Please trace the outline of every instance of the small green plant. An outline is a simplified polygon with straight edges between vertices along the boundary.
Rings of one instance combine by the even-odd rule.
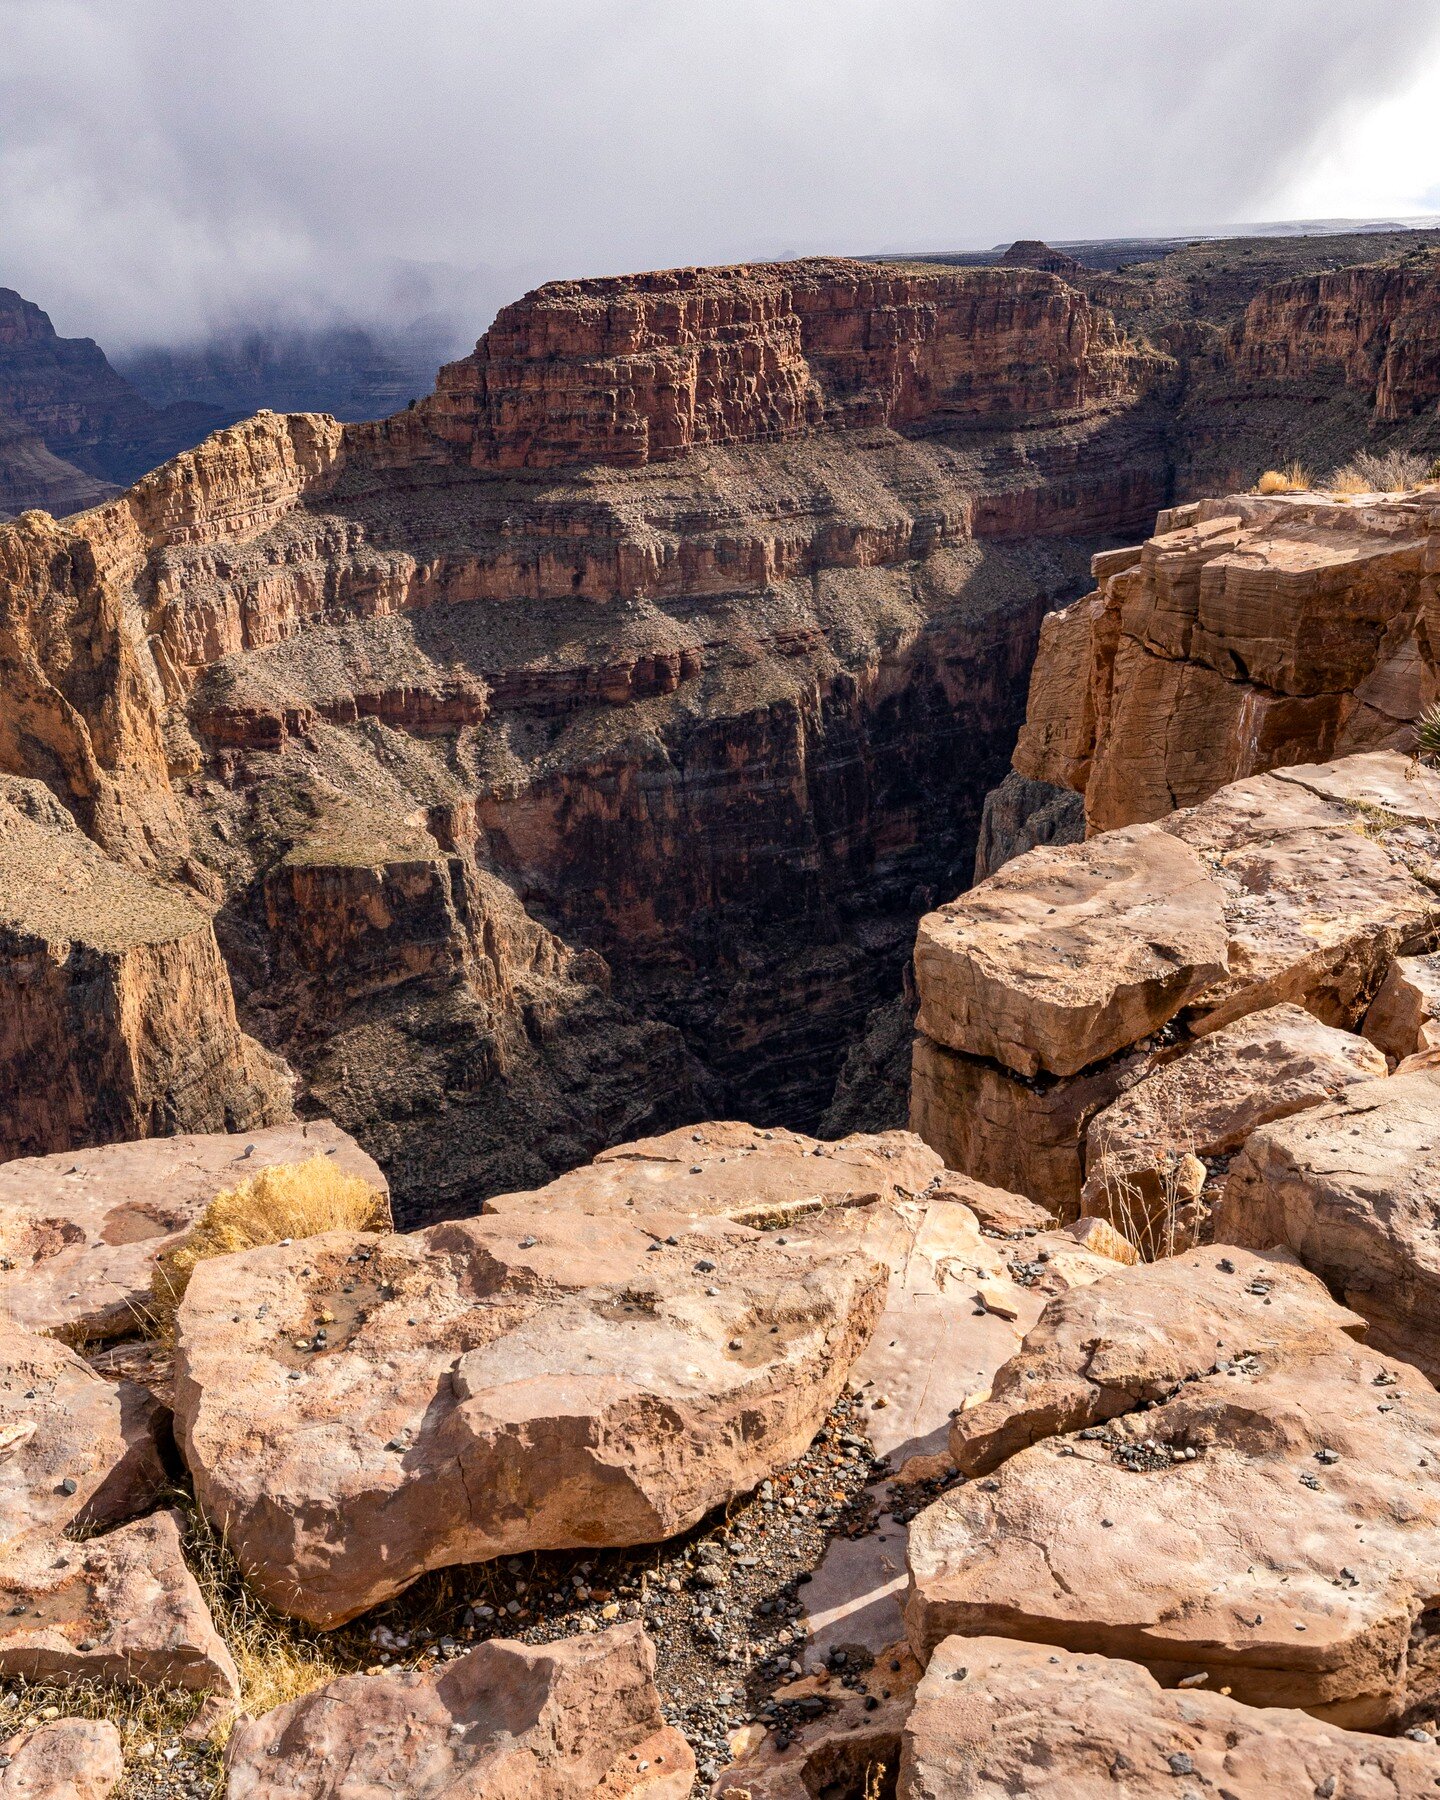
[[[1416,755],[1421,762],[1433,767],[1440,764],[1440,702],[1432,702],[1421,714],[1415,725],[1416,743]]]

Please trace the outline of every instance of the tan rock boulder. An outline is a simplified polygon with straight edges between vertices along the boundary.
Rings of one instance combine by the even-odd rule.
[[[1137,1247],[1106,1219],[1088,1216],[1074,1221],[1063,1229],[1064,1235],[1070,1237],[1083,1249],[1098,1257],[1124,1265],[1133,1265],[1141,1260]]]
[[[1440,957],[1440,953],[1394,959],[1385,978],[1365,1016],[1362,1033],[1387,1056],[1399,1061],[1426,1050],[1440,1049]]]
[[[11,1545],[0,1559],[0,1674],[36,1680],[95,1680],[238,1694],[238,1674],[184,1558],[178,1515],[163,1511],[83,1543],[39,1533]]]
[[[88,1367],[75,1353],[55,1340],[35,1335],[0,1316],[0,1550],[35,1530],[57,1533],[73,1528],[100,1529],[145,1510],[169,1482],[156,1437],[163,1419],[159,1405],[144,1388],[129,1380],[107,1381]]]
[[[1330,1301],[1319,1282],[1293,1264],[1216,1247],[1118,1273],[1051,1303],[1020,1355],[997,1376],[992,1402],[960,1416],[952,1439],[963,1467],[995,1474],[950,1491],[911,1524],[907,1634],[922,1658],[951,1633],[999,1635],[1139,1661],[1165,1684],[1202,1673],[1249,1705],[1295,1705],[1350,1727],[1375,1728],[1440,1698],[1440,1654],[1429,1625],[1440,1540],[1440,1396],[1417,1372],[1354,1341],[1362,1321]]]
[[[429,1797],[470,1795],[520,1800],[687,1800],[695,1774],[694,1757],[681,1733],[665,1723],[654,1681],[654,1648],[637,1623],[537,1646],[497,1638],[432,1671],[345,1677],[235,1728],[226,1747],[227,1800],[361,1800],[384,1793]]]
[[[1088,1124],[1085,1142],[1086,1180],[1081,1202],[1087,1211],[1139,1230],[1147,1240],[1154,1238],[1167,1202],[1187,1199],[1181,1162],[1186,1156],[1217,1157],[1233,1152],[1260,1125],[1326,1102],[1351,1083],[1386,1074],[1383,1057],[1362,1038],[1324,1025],[1298,1005],[1284,1004],[1244,1016],[1162,1060]],[[1180,1247],[1193,1240],[1182,1231]]]
[[[1252,1135],[1230,1171],[1216,1214],[1217,1240],[1254,1246],[1285,1244],[1368,1321],[1370,1341],[1381,1349],[1415,1363],[1434,1379],[1440,1379],[1440,1243],[1436,1234],[1437,1203],[1440,1199],[1440,1068],[1428,1068],[1350,1087],[1338,1101],[1266,1127]]]
[[[227,1536],[253,1585],[277,1607],[319,1624],[334,1625],[397,1593],[424,1570],[523,1550],[659,1542],[800,1455],[830,1408],[883,1306],[886,1272],[860,1245],[860,1227],[806,1245],[730,1222],[657,1213],[612,1217],[540,1210],[440,1225],[410,1236],[337,1233],[201,1263],[179,1311],[175,1390],[176,1428],[205,1513]]]
[[[639,1208],[731,1217],[742,1223],[765,1225],[784,1222],[818,1209],[913,1197],[929,1188],[944,1169],[938,1154],[910,1133],[894,1131],[824,1142],[780,1128],[768,1129],[720,1120],[617,1146],[537,1190],[493,1196],[483,1203],[486,1213],[528,1212],[538,1207],[599,1214]]]
[[[921,1001],[917,1030],[953,1050],[997,1061],[1020,1075],[1073,1075],[1150,1034],[1226,972],[1226,933],[1221,891],[1201,858],[1157,829],[1140,828],[1078,845],[1038,848],[1011,862],[977,888],[920,921],[914,966]]]
[[[1349,1800],[1390,1800],[1431,1793],[1440,1785],[1440,1753],[1434,1745],[1343,1730],[1295,1710],[1249,1707],[1205,1687],[1179,1692],[1161,1688],[1146,1669],[1134,1662],[987,1637],[945,1639],[930,1660],[904,1727],[897,1788],[898,1800],[1081,1800],[1106,1800],[1115,1793],[1158,1800],[1200,1793],[1235,1796],[1344,1796]]]
[[[122,1743],[118,1729],[108,1721],[72,1717],[59,1719],[8,1738],[0,1746],[0,1800],[106,1800],[123,1777]]]
[[[132,1141],[0,1163],[0,1304],[16,1319],[36,1331],[63,1330],[69,1339],[115,1336],[144,1326],[155,1258],[173,1246],[219,1192],[272,1165],[332,1154],[339,1166],[385,1192],[385,1176],[349,1135],[327,1120],[273,1126],[248,1133],[192,1134]]]

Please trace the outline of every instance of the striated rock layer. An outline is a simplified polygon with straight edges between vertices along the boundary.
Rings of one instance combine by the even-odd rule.
[[[470,1210],[485,1193],[534,1185],[610,1143],[715,1113],[813,1128],[870,1010],[895,992],[915,913],[971,866],[981,795],[1000,772],[1041,613],[1078,590],[1096,536],[1135,529],[1164,499],[1158,396],[1173,368],[1058,276],[1034,270],[913,270],[831,261],[555,284],[506,309],[472,356],[445,369],[434,396],[379,426],[265,414],[219,434],[69,526],[30,513],[0,534],[0,767],[43,780],[108,854],[207,897],[246,1027],[297,1065],[305,1094],[380,1157],[410,1218]]]

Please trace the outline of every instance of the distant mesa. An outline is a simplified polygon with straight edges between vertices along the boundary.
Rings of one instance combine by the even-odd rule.
[[[1029,268],[1066,277],[1087,273],[1086,265],[1065,252],[1053,248],[1040,240],[1016,240],[999,260],[1002,265]]]

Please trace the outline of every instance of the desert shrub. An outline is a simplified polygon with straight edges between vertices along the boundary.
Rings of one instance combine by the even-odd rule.
[[[391,1225],[386,1197],[365,1181],[338,1168],[332,1158],[319,1154],[306,1161],[264,1168],[234,1188],[218,1194],[182,1240],[158,1259],[152,1280],[152,1321],[156,1335],[164,1339],[173,1335],[175,1316],[195,1268],[202,1260],[288,1239],[308,1237],[332,1230],[385,1230]]]
[[[1434,702],[1424,709],[1416,723],[1416,753],[1420,761],[1432,766],[1440,765],[1440,702]]]
[[[1361,451],[1332,473],[1326,484],[1331,491],[1342,494],[1399,492],[1415,487],[1428,478],[1431,466],[1425,456],[1401,450],[1382,452]]]
[[[1268,470],[1263,473],[1256,484],[1256,492],[1266,495],[1307,491],[1311,484],[1309,472],[1297,462],[1292,462],[1282,470]]]

